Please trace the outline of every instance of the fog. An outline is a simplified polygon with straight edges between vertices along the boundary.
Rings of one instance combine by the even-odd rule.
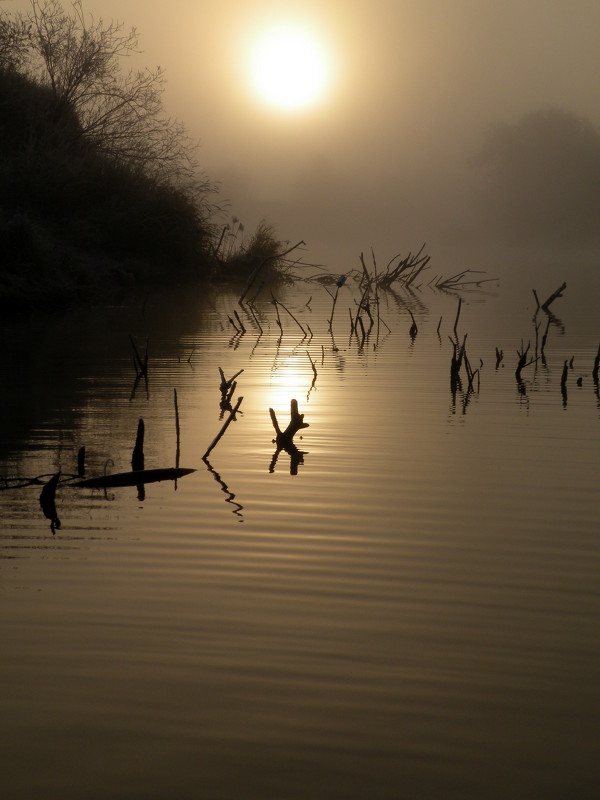
[[[430,253],[471,268],[486,250],[497,253],[501,245],[566,250],[597,245],[599,236],[590,220],[600,218],[596,186],[600,185],[600,107],[598,100],[600,5],[596,0],[404,0],[276,2],[236,0],[174,0],[85,0],[84,9],[105,20],[116,19],[139,30],[143,65],[164,67],[167,77],[166,110],[184,123],[189,134],[200,142],[200,167],[220,185],[219,201],[250,230],[263,218],[273,225],[280,239],[307,241],[306,260],[325,264],[336,272],[357,265],[360,251],[374,249],[383,263],[397,252],[417,249],[425,242]],[[262,28],[275,19],[291,19],[311,26],[326,46],[332,65],[332,85],[323,101],[310,110],[288,114],[268,108],[249,88],[247,50]],[[4,9],[26,8],[27,2],[5,0]],[[550,194],[561,199],[550,207],[543,205]],[[528,169],[529,154],[535,154],[537,168]]]

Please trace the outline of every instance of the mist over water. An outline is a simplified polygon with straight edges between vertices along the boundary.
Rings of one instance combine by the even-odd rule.
[[[205,4],[180,0],[175,14],[168,5],[143,1],[90,0],[85,6],[92,14],[138,27],[143,52],[132,66],[162,65],[167,72],[166,111],[184,122],[189,134],[200,142],[199,165],[220,185],[225,220],[236,214],[249,232],[264,217],[284,239],[308,242],[307,260],[326,263],[333,272],[344,271],[372,246],[382,259],[427,243],[432,255],[462,251],[467,260],[471,246],[492,254],[508,246],[561,249],[567,258],[575,249],[595,252],[599,239],[593,222],[597,218],[598,128],[597,80],[600,64],[595,32],[600,27],[600,7],[592,0],[571,5],[560,2],[434,2],[311,2],[286,6],[265,2],[249,4],[235,0]],[[334,70],[331,91],[321,104],[302,113],[288,114],[264,107],[249,87],[249,53],[263,30],[278,21],[297,23],[314,30],[329,49]],[[27,6],[18,0],[9,9]]]

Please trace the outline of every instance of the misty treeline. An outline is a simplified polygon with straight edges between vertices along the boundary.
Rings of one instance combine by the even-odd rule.
[[[487,130],[481,150],[474,160],[482,204],[481,209],[489,225],[503,235],[518,240],[549,244],[555,243],[587,245],[600,242],[600,131],[588,120],[560,109],[548,109],[530,113],[514,124],[498,124]]]
[[[50,308],[98,293],[107,287],[188,277],[210,278],[232,266],[219,249],[223,227],[215,221],[222,210],[214,200],[218,187],[198,168],[196,143],[189,138],[180,122],[167,116],[163,111],[164,73],[160,67],[131,69],[131,62],[140,62],[137,29],[127,29],[119,22],[106,23],[86,12],[80,0],[64,5],[58,0],[31,0],[27,12],[11,14],[0,7],[0,247],[2,254],[0,304],[41,301]],[[256,261],[277,252],[278,244],[270,228],[263,224],[242,248],[229,246],[228,252],[239,269],[251,269]]]

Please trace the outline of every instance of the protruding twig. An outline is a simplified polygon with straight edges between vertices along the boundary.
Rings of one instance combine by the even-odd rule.
[[[134,364],[136,371],[136,376],[143,376],[147,377],[148,359],[148,339],[146,339],[145,354],[144,359],[141,358],[132,335],[130,332],[129,337],[134,353]]]
[[[409,335],[413,341],[417,335],[418,329],[413,313],[409,308],[409,313],[411,317],[412,323],[412,324],[409,330]]]
[[[179,417],[178,404],[177,391],[174,387],[174,405],[175,417],[176,439],[176,456],[175,465],[177,469],[179,467],[180,453],[180,430]]]
[[[82,478],[85,474],[85,459],[86,451],[85,444],[79,448],[77,461],[78,467],[78,476]]]
[[[45,484],[41,492],[39,500],[41,508],[45,516],[52,522],[50,526],[53,536],[56,529],[60,529],[61,522],[57,514],[55,502],[55,494],[57,485],[60,478],[61,472],[59,471]]]
[[[206,451],[202,458],[205,462],[207,460],[208,456],[222,437],[230,423],[235,419],[235,416],[240,406],[244,396],[240,396],[237,401],[236,405],[232,410],[229,416],[223,425],[219,432]]]
[[[547,322],[546,330],[545,331],[542,337],[540,351],[542,356],[544,356],[544,351],[547,339],[547,337],[549,330],[551,319],[549,315]],[[541,362],[544,363],[544,361]]]
[[[244,370],[243,368],[239,370],[230,378],[226,379],[223,371],[221,367],[218,367],[221,378],[221,382],[219,387],[222,394],[227,393],[235,380]]]
[[[272,292],[271,293],[272,299],[277,309],[278,305],[282,307],[288,314],[296,323],[306,337],[306,331],[302,325],[288,308],[280,301],[276,299]],[[279,321],[280,329],[282,324]]]
[[[132,454],[131,464],[133,471],[144,470],[144,453],[143,449],[144,443],[145,426],[142,418],[139,418],[135,445]]]
[[[458,339],[458,337],[457,328],[460,315],[461,308],[462,302],[462,298],[459,297],[458,304],[457,313],[455,321],[453,330],[454,330],[455,337]]]
[[[235,308],[233,312],[243,335],[246,331],[246,329],[236,309]]]
[[[566,359],[564,362],[562,374],[561,379],[561,388],[565,389],[567,380],[569,369],[568,361]]]
[[[600,364],[600,345],[599,347],[594,361],[594,365],[592,373],[593,380],[596,385],[598,384],[598,375]]]
[[[300,240],[299,242],[284,251],[280,253],[276,253],[267,257],[260,263],[256,269],[252,271],[247,281],[243,292],[238,301],[241,306],[247,293],[256,279],[258,275],[265,265],[270,261],[275,261],[284,257],[300,246],[305,244],[304,240]]]
[[[237,333],[242,333],[241,329],[238,327],[233,319],[229,314],[228,316],[228,320]]]
[[[335,308],[337,301],[339,291],[340,287],[336,285],[336,291],[334,297],[333,295],[333,300],[331,313],[328,324],[329,325],[329,329],[331,330]]]
[[[547,300],[541,306],[543,310],[547,310],[550,305],[555,299],[563,296],[563,292],[566,288],[567,284],[564,281],[563,284],[549,296]]]
[[[517,354],[519,358],[517,368],[515,372],[515,376],[518,383],[521,383],[521,373],[522,369],[529,366],[537,361],[537,357],[530,359],[528,363],[527,359],[527,355],[530,348],[530,341],[525,349],[522,342],[521,345],[521,350],[517,350]]]

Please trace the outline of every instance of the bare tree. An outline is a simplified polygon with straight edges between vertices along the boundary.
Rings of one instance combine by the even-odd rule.
[[[165,86],[165,77],[162,68],[122,71],[122,62],[139,52],[137,29],[125,30],[122,23],[112,21],[107,24],[84,13],[81,0],[72,1],[70,11],[66,13],[60,0],[30,0],[30,9],[21,20],[21,25],[28,30],[30,54],[27,70],[30,75],[50,89],[55,99],[57,117],[75,115],[80,126],[70,134],[75,138],[86,140],[112,159],[157,178],[180,184],[187,184],[196,166],[194,155],[195,146],[186,135],[182,125],[163,114],[162,97]]]
[[[19,18],[12,20],[5,11],[0,11],[0,70],[19,70],[23,65],[27,57],[28,44],[29,40],[29,32],[25,19]]]

